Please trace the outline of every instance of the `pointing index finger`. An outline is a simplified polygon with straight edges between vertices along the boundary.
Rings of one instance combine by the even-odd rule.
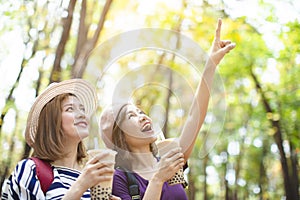
[[[220,35],[221,29],[222,21],[219,17],[218,22],[218,23],[216,31],[215,39],[216,41],[220,41]]]

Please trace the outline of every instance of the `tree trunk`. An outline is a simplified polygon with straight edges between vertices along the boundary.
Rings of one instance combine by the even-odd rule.
[[[275,132],[273,136],[274,139],[280,154],[280,160],[282,169],[284,185],[285,189],[286,196],[286,200],[293,200],[297,199],[298,195],[298,188],[294,188],[297,187],[292,183],[290,175],[289,170],[288,164],[285,152],[283,146],[282,131],[279,120],[275,120],[271,119],[269,120]],[[274,112],[271,107],[267,99],[266,99],[264,91],[262,89],[261,85],[252,70],[251,71],[251,75],[255,83],[258,93],[260,93],[262,100],[263,105],[266,111],[266,113],[274,114]],[[297,191],[296,193],[294,192]]]
[[[31,148],[26,142],[25,140],[23,155],[22,154],[22,159],[29,157],[31,149]],[[39,94],[38,92],[39,90],[41,85],[41,81],[43,72],[40,69],[39,73],[39,77],[36,83],[36,89],[35,87],[36,94],[36,98]]]
[[[226,178],[227,170],[228,162],[226,162],[225,167],[224,179],[225,193],[225,200],[233,200],[231,198],[229,185],[227,179]]]
[[[170,99],[172,95],[173,76],[172,70],[171,69],[167,69],[168,71],[168,78],[169,82],[167,95],[166,99],[165,103],[166,101],[166,108],[165,119],[165,123],[163,127],[163,133],[164,133],[166,138],[168,138],[168,123],[170,107]]]
[[[194,173],[193,168],[189,168],[188,181],[188,185],[189,183],[187,192],[188,198],[189,200],[193,200],[197,199],[195,197],[196,188],[195,183],[195,179],[196,175]]]
[[[205,156],[203,162],[203,170],[202,168],[204,176],[203,192],[203,200],[209,200],[208,196],[207,185],[207,178],[208,178],[207,176],[206,169],[209,157],[208,154],[205,154]]]
[[[259,199],[261,200],[265,199],[263,198],[264,196],[264,188],[265,188],[264,186],[266,182],[265,179],[266,181],[266,173],[263,161],[264,161],[265,155],[266,157],[267,147],[266,142],[263,142],[262,151],[262,153],[260,159],[260,165],[259,176],[260,174],[259,179],[259,184],[258,182],[260,190]]]
[[[7,160],[6,164],[2,164],[2,166],[5,166],[4,172],[2,176],[1,174],[0,181],[0,194],[2,194],[2,190],[3,184],[5,180],[5,176],[6,178],[10,172],[9,171],[11,165],[12,159],[7,159]],[[17,129],[15,126],[13,133],[11,142],[9,148],[8,154],[8,158],[12,158],[12,156],[14,152],[15,142],[15,138],[14,140],[17,130]],[[18,121],[18,117],[17,115],[15,120]]]
[[[85,43],[86,43],[88,38],[87,37],[88,31],[90,24],[91,23],[86,24],[86,13],[87,7],[86,9],[87,4],[86,0],[82,0],[80,14],[80,19],[78,33],[76,48],[75,55],[75,60],[77,60],[79,56],[80,52],[80,51],[83,47]]]
[[[163,132],[167,137],[168,135],[168,121],[170,106],[170,99],[172,95],[173,76],[172,70],[170,69],[168,69],[169,73],[169,80],[168,93],[166,99],[166,108],[165,123],[163,128]],[[176,49],[179,49],[180,45],[180,35],[182,23],[183,20],[181,15],[180,14],[178,22],[175,28],[173,29],[177,32],[176,45]],[[176,56],[173,52],[171,62],[174,62]],[[185,2],[182,3],[184,3],[183,10],[186,9],[186,5],[187,6]]]
[[[5,105],[2,111],[0,121],[0,137],[2,132],[2,127],[4,120],[4,119],[6,115],[8,110],[12,107],[11,102],[14,106],[14,100],[12,96],[13,93],[17,87],[19,83],[20,78],[24,68],[24,65],[22,64],[19,71],[17,78],[14,84],[10,90],[9,94],[6,99],[5,101]],[[22,61],[25,62],[25,60]]]
[[[76,0],[70,0],[68,8],[68,15],[66,19],[61,21],[63,21],[63,30],[61,38],[59,43],[56,49],[54,64],[52,70],[50,77],[50,83],[54,82],[58,82],[61,81],[61,61],[65,51],[65,47],[68,40],[72,23],[73,18],[73,14],[76,3]]]
[[[290,156],[291,164],[292,173],[291,177],[292,185],[294,186],[293,189],[294,198],[296,199],[300,199],[298,188],[299,188],[298,169],[299,169],[298,162],[298,157],[297,153],[294,148],[293,144],[290,141],[290,148],[291,158]]]
[[[234,200],[238,200],[239,199],[238,196],[238,190],[239,192],[238,187],[239,189],[238,184],[238,182],[237,182],[240,176],[241,164],[242,164],[241,161],[243,157],[244,145],[245,137],[243,137],[241,143],[240,141],[240,146],[241,146],[239,154],[236,161],[235,170],[235,187],[233,193],[233,198]]]
[[[10,90],[8,97],[6,99],[4,108],[1,114],[0,123],[0,136],[1,136],[3,121],[9,108],[12,106],[8,104],[13,103],[14,106],[14,100],[12,96],[13,92],[14,92],[18,85],[24,69],[29,59],[34,57],[37,51],[38,43],[39,43],[38,39],[37,39],[33,41],[27,40],[29,41],[24,42],[26,50],[23,52],[25,52],[30,50],[29,48],[31,48],[31,55],[30,58],[25,59],[25,57],[23,57],[21,64],[20,70],[19,70],[17,78],[14,84]],[[13,154],[14,140],[12,136],[12,142],[10,145],[10,149],[7,160],[9,161],[7,166],[5,165],[6,167],[3,173],[1,169],[0,185],[1,185],[0,191],[2,191],[2,186],[5,179],[8,175],[8,170],[12,159],[11,158],[12,152]],[[28,19],[28,29],[29,31],[32,27],[31,21],[29,17]],[[31,38],[29,34],[27,38]],[[30,45],[30,43],[33,43],[33,46]]]
[[[86,39],[84,44],[79,44],[83,46],[82,47],[81,49],[77,48],[77,56],[71,70],[71,74],[72,78],[81,78],[86,68],[87,61],[90,54],[95,47],[100,36],[101,31],[102,31],[105,20],[110,7],[112,2],[112,0],[106,0],[106,2],[102,11],[102,13],[98,22],[97,28],[92,38],[90,39]],[[87,27],[83,25],[80,27],[84,28]],[[78,31],[81,32],[81,30]],[[80,13],[83,14],[85,13]]]
[[[1,114],[0,123],[0,134],[1,136],[3,121],[10,106],[9,105],[12,101],[14,104],[14,100],[12,96],[13,93],[17,87],[19,83],[19,81],[23,72],[24,67],[25,67],[28,62],[29,59],[34,57],[36,53],[38,44],[38,40],[34,41],[28,41],[25,43],[25,47],[29,47],[32,48],[31,51],[32,52],[30,58],[27,59],[23,58],[22,60],[20,69],[16,80],[14,84],[10,90],[9,94],[5,101],[6,103],[3,110]],[[32,25],[30,22],[30,18],[28,21],[29,31],[32,27]],[[31,47],[30,42],[33,42],[34,45]],[[28,51],[29,50],[25,50],[24,52]],[[30,38],[29,34],[28,37]]]

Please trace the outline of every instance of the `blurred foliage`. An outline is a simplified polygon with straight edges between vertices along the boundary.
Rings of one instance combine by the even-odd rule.
[[[204,60],[199,58],[200,63],[191,63],[181,55],[175,55],[176,51],[165,51],[161,49],[141,48],[125,52],[121,55],[115,56],[116,47],[132,43],[116,36],[127,31],[143,28],[158,28],[162,30],[176,30],[199,45],[203,52],[208,52],[214,36],[217,18],[223,17],[222,38],[234,41],[238,46],[223,60],[218,69],[218,75],[221,79],[215,85],[217,93],[213,94],[206,121],[198,136],[193,154],[189,162],[191,178],[195,181],[195,199],[204,199],[204,190],[207,190],[207,199],[225,199],[227,189],[233,200],[234,192],[238,199],[283,199],[285,194],[278,149],[273,139],[274,130],[269,119],[279,121],[283,131],[284,148],[287,158],[291,156],[291,147],[296,155],[299,168],[300,134],[300,80],[300,25],[298,20],[282,24],[276,15],[274,5],[259,1],[265,12],[257,17],[265,19],[264,23],[256,21],[246,16],[233,17],[230,4],[219,1],[156,1],[152,3],[145,1],[114,1],[107,17],[96,48],[89,57],[85,78],[92,80],[98,87],[99,102],[98,115],[110,101],[112,95],[128,95],[157,121],[164,121],[164,115],[156,115],[156,108],[165,115],[167,106],[170,102],[170,110],[167,124],[169,137],[178,137],[192,100],[193,93],[200,78]],[[11,53],[8,44],[4,41],[7,33],[16,33],[23,42],[18,44],[21,52],[15,55],[15,60],[25,60],[24,69],[19,85],[13,95],[13,99],[5,100],[13,83],[1,88],[0,110],[8,114],[4,119],[0,139],[1,147],[0,170],[8,166],[11,172],[22,153],[24,144],[23,134],[28,110],[35,96],[34,88],[40,75],[42,80],[40,90],[47,86],[56,49],[61,33],[61,22],[66,16],[67,1],[1,1],[0,34],[2,48],[0,54],[2,60]],[[64,79],[69,78],[77,39],[77,30],[79,22],[80,3],[78,3],[75,10],[71,33],[61,65]],[[87,21],[91,22],[90,35],[95,29],[95,20],[99,18],[104,1],[91,1],[87,2]],[[262,98],[251,76],[252,72],[256,75],[274,112],[267,114],[262,103]],[[269,35],[263,31],[265,25],[270,23],[277,27],[277,31],[272,33],[273,41],[282,48],[270,46]],[[157,34],[153,39],[152,43],[160,46],[164,36]],[[186,51],[190,58],[203,57],[191,49]],[[97,138],[97,115],[94,120],[92,135]],[[87,142],[88,147],[92,149],[94,140],[90,138]],[[1,71],[7,72],[8,65],[4,67],[1,60]],[[10,153],[10,144],[14,147]],[[173,81],[170,86],[170,75]],[[171,90],[171,95],[168,100],[168,94]],[[208,184],[204,187],[205,179]],[[10,78],[15,79],[16,74]],[[35,51],[33,45],[37,45]]]

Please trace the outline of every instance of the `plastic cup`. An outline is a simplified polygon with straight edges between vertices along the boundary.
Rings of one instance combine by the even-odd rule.
[[[162,156],[164,155],[173,149],[179,147],[179,143],[178,139],[173,138],[169,138],[164,140],[156,142],[158,150],[160,156]],[[181,184],[185,184],[185,181],[183,173],[183,168],[182,168],[177,172],[176,172],[174,176],[169,180],[167,181],[169,185]]]
[[[111,177],[111,180],[103,182],[101,182],[98,184],[92,187],[91,188],[91,199],[94,200],[109,200],[111,196],[112,192],[112,185],[113,177]],[[108,149],[92,149],[94,150],[90,150],[87,152],[90,159],[96,156],[97,154],[105,152],[108,152],[107,156],[103,157],[100,160],[99,158],[99,162],[111,162],[115,163],[115,157],[117,153],[118,152]],[[114,166],[111,167],[114,168]]]

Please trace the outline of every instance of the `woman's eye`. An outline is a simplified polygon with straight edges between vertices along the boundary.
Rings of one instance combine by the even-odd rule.
[[[128,117],[129,120],[132,116],[133,117],[135,116],[133,114],[129,114]]]
[[[66,111],[73,111],[73,107],[68,107],[67,106]]]
[[[145,112],[141,111],[140,110],[139,114],[144,114],[145,116]]]

